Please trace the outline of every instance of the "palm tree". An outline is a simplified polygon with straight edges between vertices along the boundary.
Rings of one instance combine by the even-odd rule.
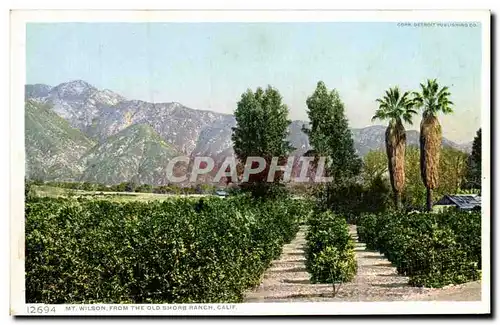
[[[415,92],[414,99],[416,106],[423,109],[422,119],[420,127],[420,162],[421,176],[424,184],[427,190],[426,201],[426,207],[428,211],[432,211],[432,190],[438,186],[439,176],[439,165],[442,136],[441,126],[437,117],[438,112],[446,114],[453,113],[451,106],[454,104],[449,100],[450,94],[447,87],[440,88],[435,78],[432,80],[428,79],[426,84],[420,84],[421,89],[421,93]]]
[[[394,202],[397,209],[401,209],[401,196],[404,189],[405,181],[405,172],[404,168],[405,160],[406,138],[406,132],[402,121],[412,125],[412,115],[418,113],[413,109],[414,103],[410,96],[410,92],[401,93],[398,87],[387,89],[385,96],[381,99],[377,99],[379,106],[374,115],[371,121],[378,120],[390,120],[385,135],[386,151],[388,159],[388,167],[390,180],[394,195]]]

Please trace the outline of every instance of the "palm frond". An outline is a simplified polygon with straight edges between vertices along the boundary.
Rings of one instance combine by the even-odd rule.
[[[394,123],[397,121],[405,120],[407,122],[411,124],[411,118],[413,114],[416,114],[416,112],[413,108],[416,103],[411,97],[412,93],[408,91],[402,93],[398,86],[387,89],[383,98],[376,99],[376,102],[379,103],[379,107],[373,116],[372,121],[377,119],[384,120],[389,119],[389,123]]]
[[[448,99],[451,95],[448,87],[444,86],[440,88],[437,79],[427,79],[425,86],[422,82],[420,85],[421,89],[421,93],[414,93],[414,98],[413,98],[416,107],[423,108],[423,116],[436,115],[439,111],[445,114],[449,114],[453,111],[451,107],[454,104]]]

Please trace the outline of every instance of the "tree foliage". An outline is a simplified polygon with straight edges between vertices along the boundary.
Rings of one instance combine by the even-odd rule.
[[[441,160],[440,158],[439,173],[443,176],[439,185],[433,193],[433,202],[439,199],[446,194],[461,194],[466,181],[467,169],[467,154],[457,149],[450,147],[443,147],[440,152]],[[407,146],[405,154],[405,164],[406,184],[402,199],[404,206],[409,209],[415,209],[424,206],[426,202],[426,189],[421,181],[420,168],[420,155],[419,148],[415,146]],[[376,177],[371,177],[372,174],[376,175],[387,162],[387,157],[382,150],[369,152],[364,158],[363,177],[364,186],[368,188],[376,179]],[[388,178],[383,173],[381,178]]]
[[[422,120],[420,130],[421,176],[426,189],[426,207],[429,212],[432,208],[432,190],[438,186],[439,178],[439,172],[438,172],[442,139],[442,133],[441,126],[437,117],[437,113],[449,114],[453,112],[452,107],[453,103],[449,98],[451,94],[446,86],[440,88],[436,79],[431,80],[429,79],[426,84],[420,84],[421,88],[421,93],[414,92],[414,101],[418,107],[423,109]]]
[[[388,170],[388,161],[386,153],[380,150],[370,150],[363,158],[363,163],[362,174],[364,183],[369,183],[373,181],[376,177],[381,176],[385,176]]]
[[[388,89],[385,95],[382,99],[377,99],[379,106],[371,120],[390,120],[385,135],[386,151],[388,159],[388,167],[390,180],[394,195],[394,203],[396,208],[401,208],[401,197],[405,184],[405,172],[404,163],[406,144],[406,132],[402,121],[412,125],[412,115],[417,113],[414,109],[415,103],[410,97],[410,92],[401,93],[398,87]]]
[[[439,174],[443,176],[438,186],[433,193],[432,200],[436,201],[446,194],[455,194],[460,192],[465,183],[466,177],[466,170],[467,154],[457,149],[449,147],[443,147],[440,151],[440,163],[438,169]],[[407,184],[404,196],[404,202],[406,206],[416,208],[426,205],[426,189],[421,181],[420,168],[420,155],[418,147],[409,146],[406,151],[405,165],[407,180]]]
[[[303,127],[304,133],[308,135],[310,144],[314,150],[316,156],[325,156],[329,158],[329,165],[326,173],[334,178],[334,182],[339,183],[353,177],[358,175],[361,169],[362,161],[357,155],[355,150],[351,132],[344,111],[344,105],[337,90],[328,90],[324,82],[319,81],[313,94],[307,99],[306,103],[308,108],[307,112],[310,122],[309,127]]]
[[[403,205],[411,209],[415,209],[416,208],[421,209],[425,205],[426,195],[426,189],[421,180],[420,159],[420,152],[418,147],[414,146],[409,146],[406,150],[405,159],[406,185],[405,191],[403,195]]]
[[[449,114],[453,113],[452,107],[453,103],[450,99],[451,93],[449,92],[449,88],[445,86],[439,89],[439,85],[436,79],[429,79],[426,84],[420,83],[421,92],[414,92],[414,101],[417,107],[423,109],[423,117],[432,116],[437,116],[438,113]]]
[[[277,89],[268,86],[265,90],[259,87],[255,92],[249,89],[243,93],[235,111],[236,125],[233,129],[232,139],[234,146],[234,151],[241,165],[246,163],[248,157],[261,157],[265,159],[267,166],[260,174],[251,175],[247,183],[252,189],[259,188],[267,188],[266,180],[272,157],[281,157],[280,163],[293,149],[287,140],[288,132],[288,128],[291,122],[288,118],[288,107],[282,103],[282,98]],[[275,180],[279,182],[279,175]],[[252,165],[253,169],[258,166]]]
[[[313,165],[316,165],[319,157],[327,157],[327,162],[325,167],[324,176],[332,177],[333,181],[329,183],[318,185],[316,193],[320,201],[323,208],[333,208],[339,206],[339,201],[345,201],[337,195],[340,188],[349,188],[353,186],[352,191],[359,192],[355,183],[355,177],[359,175],[362,165],[362,161],[357,155],[355,150],[351,132],[344,111],[344,105],[340,98],[339,93],[335,90],[328,90],[324,82],[319,81],[313,94],[307,99],[306,103],[308,108],[307,111],[310,122],[309,127],[303,126],[303,132],[308,135],[309,142],[313,149],[309,152],[317,158]]]
[[[306,237],[306,267],[311,276],[311,283],[340,283],[352,281],[357,271],[357,264],[354,251],[354,243],[349,233],[349,229],[347,224],[345,218],[335,215],[329,211],[318,214],[311,214],[307,221],[309,227]]]
[[[412,124],[412,116],[418,113],[414,109],[415,103],[411,97],[410,91],[402,93],[397,85],[396,87],[388,89],[383,97],[376,100],[379,104],[379,107],[376,111],[372,119],[385,120],[389,120],[390,123],[403,122],[410,124]]]
[[[268,201],[256,202],[245,196],[222,199],[216,198],[204,198],[203,202],[187,199],[175,199],[162,201],[121,203],[103,200],[47,198],[36,198],[27,203],[25,209],[26,221],[26,302],[31,303],[60,304],[65,303],[218,303],[241,302],[245,290],[258,284],[264,271],[273,259],[279,257],[283,244],[291,241],[299,228],[299,222],[308,216],[311,207],[298,200]]]
[[[467,164],[468,154],[460,150],[449,147],[445,148],[441,149],[439,172],[442,175],[438,189],[441,194],[451,194],[456,193],[465,185],[467,173]]]
[[[476,134],[475,139],[474,137],[472,148],[472,152],[469,158],[468,163],[468,187],[475,189],[481,189],[481,168],[482,164],[481,147],[482,137],[481,133],[481,129],[479,129]]]
[[[378,250],[396,267],[398,274],[409,277],[409,284],[414,286],[441,287],[451,284],[458,284],[471,281],[475,281],[481,278],[481,213],[475,212],[450,210],[443,213],[395,213],[371,214],[362,216],[359,221],[357,229],[359,239],[366,243],[367,248]]]

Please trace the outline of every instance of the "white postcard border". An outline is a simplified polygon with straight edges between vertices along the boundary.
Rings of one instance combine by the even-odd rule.
[[[37,308],[41,306],[54,306],[56,313],[33,313],[37,315],[104,315],[101,311],[83,311],[65,310],[71,305],[26,305],[24,291],[24,185],[25,160],[24,147],[24,90],[26,71],[25,50],[26,44],[25,25],[29,22],[279,22],[422,22],[446,22],[457,21],[478,22],[482,23],[482,82],[481,105],[483,177],[482,187],[483,191],[482,248],[483,259],[482,290],[482,301],[478,302],[341,302],[238,304],[231,310],[212,309],[206,310],[167,310],[155,310],[135,311],[130,315],[320,315],[333,314],[337,315],[358,314],[465,314],[490,312],[490,212],[490,143],[491,139],[490,120],[490,71],[491,67],[490,52],[490,12],[485,10],[415,11],[410,10],[398,11],[324,11],[312,10],[290,11],[241,11],[219,10],[189,11],[77,10],[12,10],[11,15],[10,115],[10,153],[11,173],[10,177],[11,209],[10,213],[11,275],[11,302],[10,313],[14,315],[34,315],[28,311],[31,306]],[[126,315],[125,311],[111,311],[111,305],[99,305],[106,306],[105,315]],[[221,304],[228,307],[235,304]]]

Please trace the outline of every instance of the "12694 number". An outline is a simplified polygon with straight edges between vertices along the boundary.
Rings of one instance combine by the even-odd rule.
[[[27,313],[30,314],[42,314],[55,313],[56,311],[55,307],[53,306],[27,306]]]

